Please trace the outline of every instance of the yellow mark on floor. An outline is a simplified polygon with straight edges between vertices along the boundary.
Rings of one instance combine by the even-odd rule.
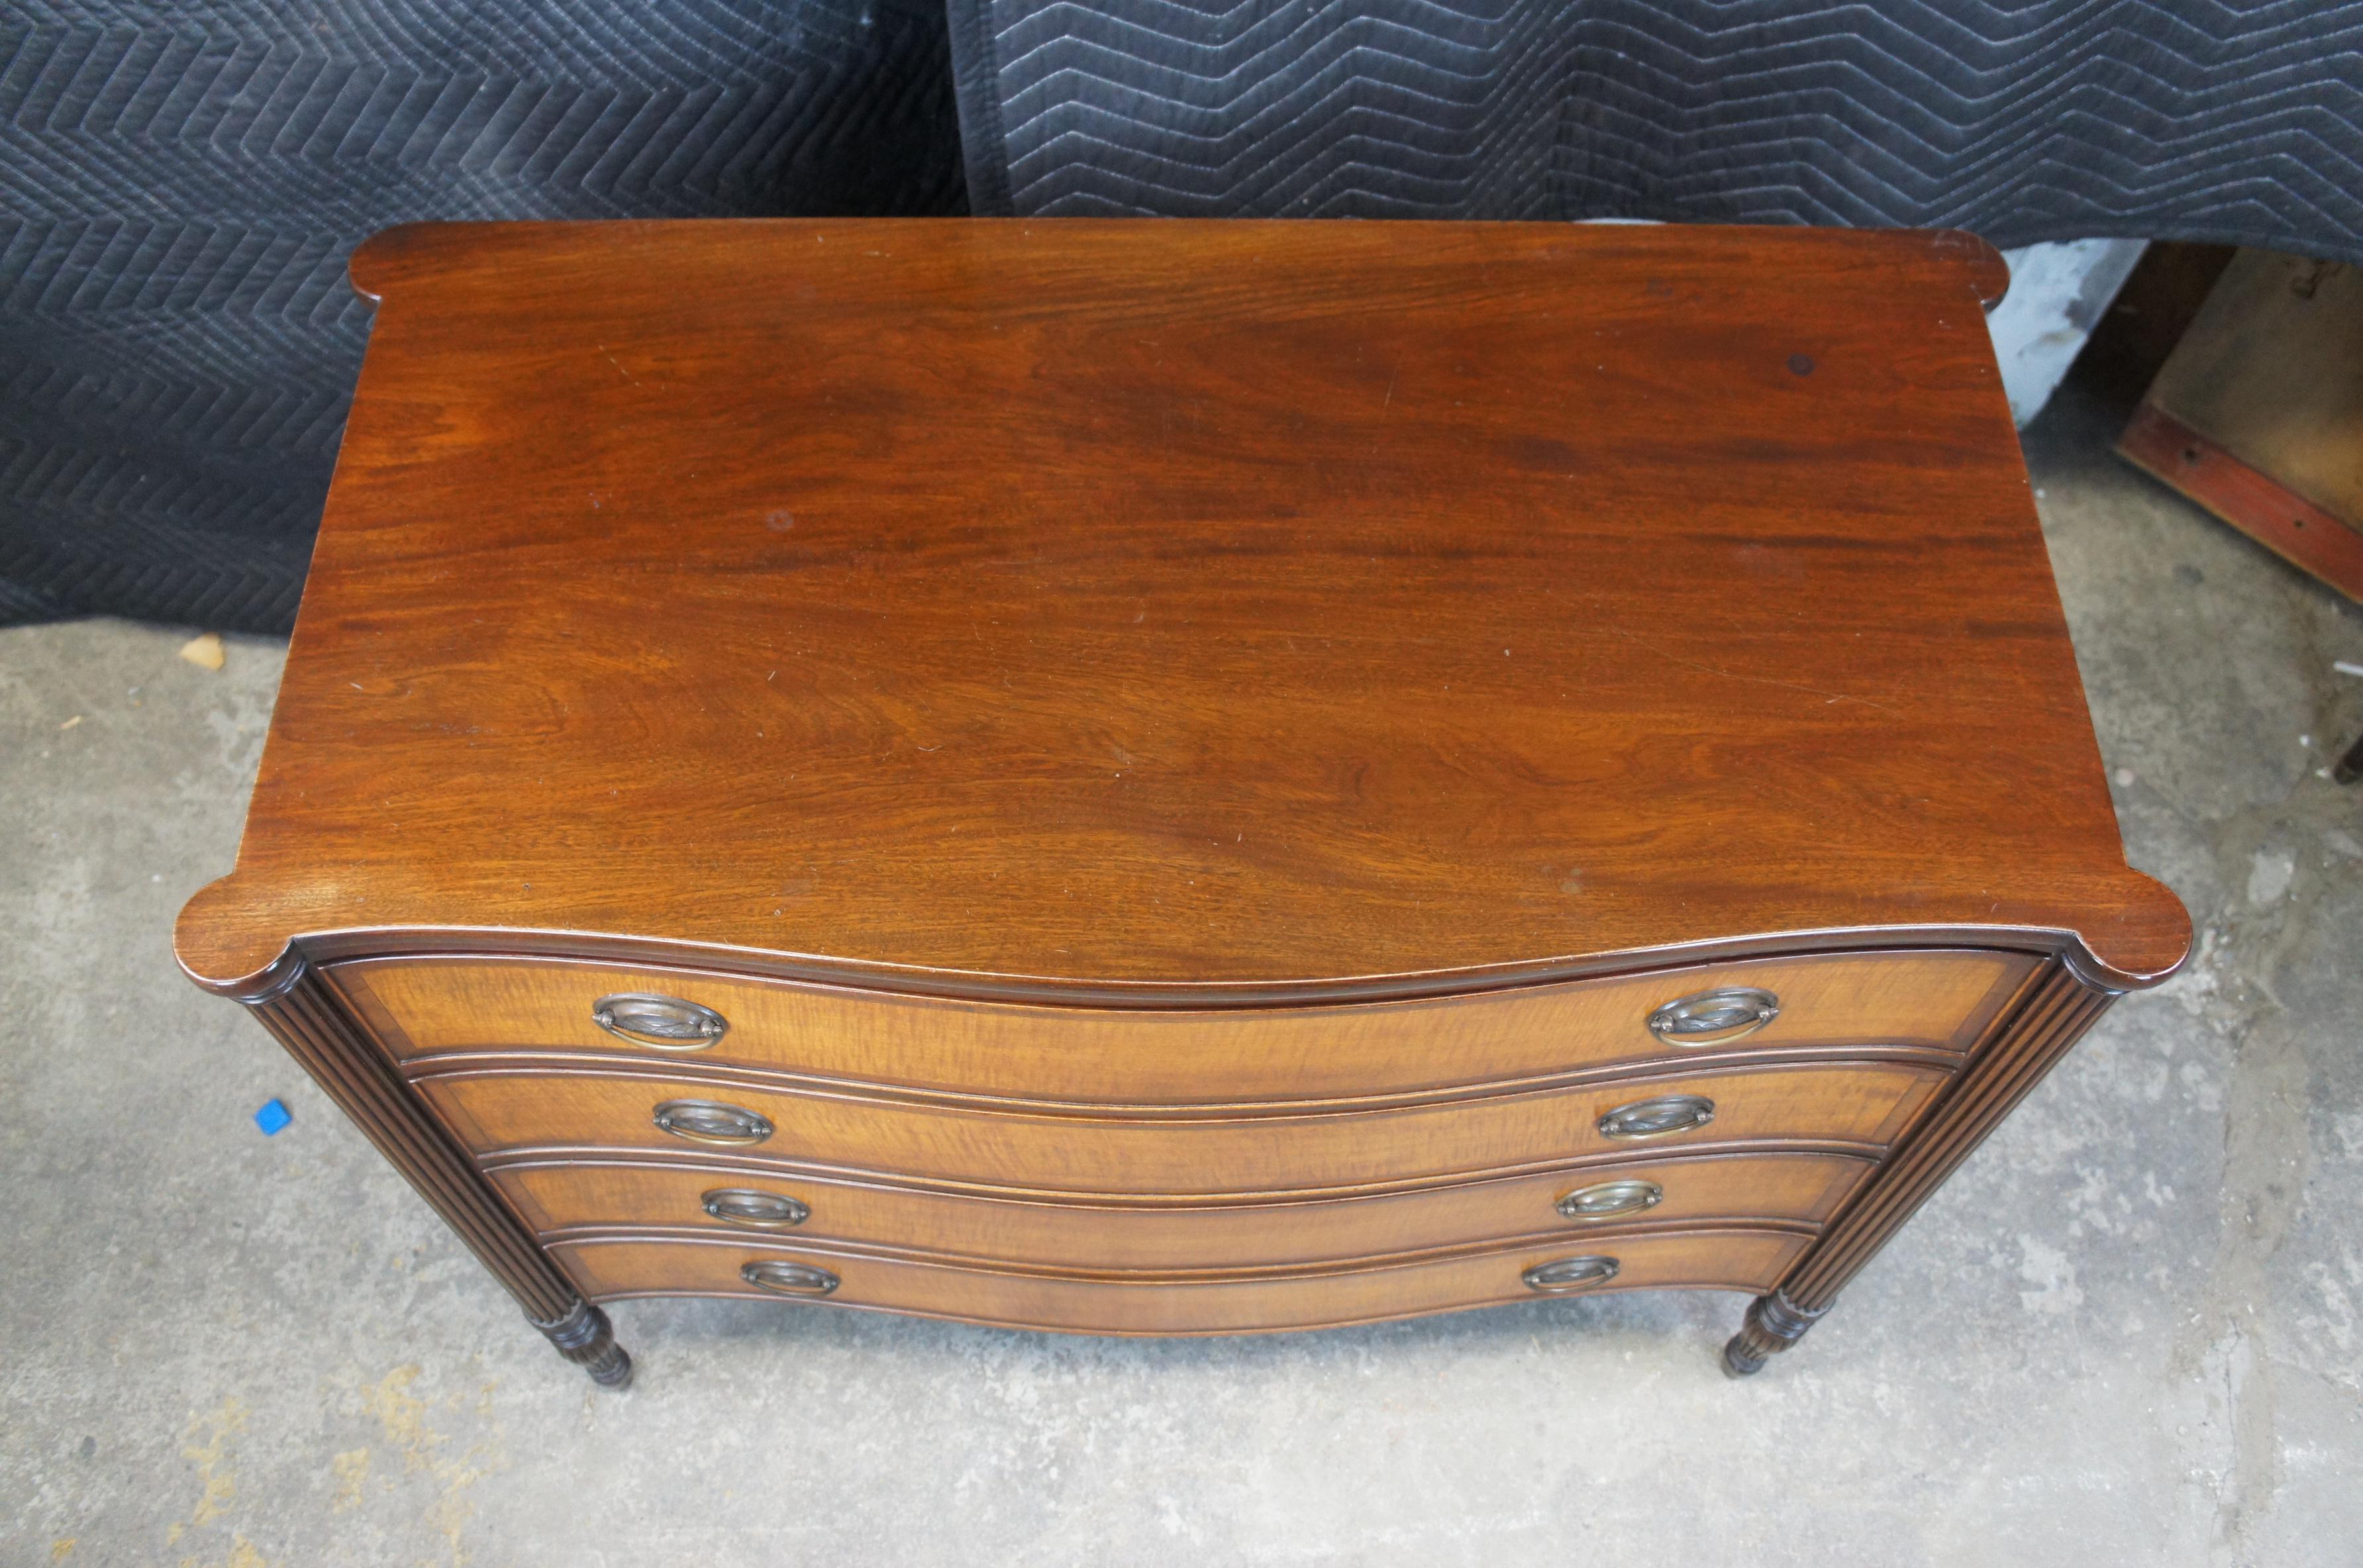
[[[183,1457],[199,1465],[203,1490],[190,1522],[203,1526],[221,1517],[236,1495],[236,1476],[227,1456],[231,1439],[246,1430],[247,1412],[242,1401],[231,1395],[214,1413],[195,1419],[184,1431]],[[209,1434],[199,1441],[200,1431]]]
[[[220,1568],[271,1568],[271,1563],[244,1534],[235,1534],[228,1557],[220,1561]],[[183,1558],[178,1568],[211,1568],[208,1564],[193,1558]]]
[[[410,1392],[422,1369],[417,1364],[393,1368],[382,1380],[361,1389],[363,1408],[379,1421],[387,1441],[402,1453],[405,1473],[427,1472],[441,1493],[425,1517],[446,1539],[453,1565],[464,1564],[470,1559],[460,1537],[475,1510],[466,1493],[476,1482],[505,1463],[494,1441],[475,1446],[455,1460],[443,1457],[436,1451],[448,1441],[428,1424],[429,1403]],[[350,1483],[359,1500],[361,1466],[367,1463],[367,1452],[362,1451]],[[462,1409],[467,1397],[455,1393],[441,1403],[450,1409]],[[489,1415],[491,1387],[485,1386],[478,1410]],[[344,1477],[343,1455],[338,1458],[338,1474]]]
[[[242,1400],[231,1395],[215,1411],[194,1418],[183,1432],[184,1457],[198,1466],[202,1490],[190,1519],[168,1526],[167,1544],[177,1543],[191,1527],[208,1525],[226,1514],[237,1495],[236,1475],[230,1462],[231,1441],[246,1431],[249,1413]],[[272,1568],[267,1560],[245,1535],[234,1532],[230,1551],[219,1568]],[[213,1564],[184,1557],[180,1568],[213,1568]],[[53,1561],[62,1558],[64,1551],[53,1548]],[[69,1551],[73,1543],[69,1540],[60,1544]]]
[[[332,1456],[331,1464],[339,1483],[338,1492],[332,1503],[332,1511],[341,1512],[360,1505],[363,1498],[368,1474],[371,1450],[364,1448],[337,1453]]]
[[[63,1562],[73,1551],[79,1538],[63,1538],[53,1541],[50,1552],[50,1559],[52,1562]]]
[[[393,1369],[375,1385],[362,1389],[363,1408],[380,1421],[387,1438],[403,1452],[407,1471],[430,1470],[433,1464],[432,1449],[445,1440],[426,1426],[427,1404],[408,1392],[423,1368],[414,1362]]]

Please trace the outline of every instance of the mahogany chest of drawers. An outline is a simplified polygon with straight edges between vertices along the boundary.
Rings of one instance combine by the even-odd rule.
[[[1722,1287],[1756,1297],[1725,1364],[1745,1373],[1790,1342],[2118,994],[2171,972],[2190,935],[2177,900],[2127,867],[1980,312],[2005,281],[1993,251],[1959,234],[1404,224],[781,222],[413,226],[372,240],[352,272],[380,306],[236,869],[183,911],[178,954],[200,985],[247,1003],[575,1361],[612,1384],[630,1371],[596,1302],[660,1294],[752,1295],[1060,1331],[1170,1334],[1309,1328],[1632,1286]]]

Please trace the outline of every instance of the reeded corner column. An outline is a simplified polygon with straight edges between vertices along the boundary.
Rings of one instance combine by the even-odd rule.
[[[436,1126],[318,973],[292,944],[267,968],[233,986],[199,982],[244,1004],[517,1299],[527,1319],[566,1359],[581,1365],[601,1386],[621,1389],[631,1381],[632,1364],[600,1309],[585,1301],[497,1198],[471,1160]]]
[[[1864,1190],[1836,1219],[1775,1289],[1751,1302],[1742,1327],[1725,1347],[1722,1363],[1727,1375],[1741,1378],[1759,1371],[1770,1356],[1790,1348],[1829,1310],[1839,1292],[2025,1096],[2122,993],[2069,954],[2055,959],[2015,1011],[1977,1055],[1926,1118]]]

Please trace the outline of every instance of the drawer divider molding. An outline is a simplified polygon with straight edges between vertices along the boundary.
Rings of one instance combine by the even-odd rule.
[[[1639,1163],[1642,1157],[1626,1148],[1397,1179],[1323,1187],[1209,1192],[1108,1192],[1092,1188],[1025,1187],[763,1154],[760,1147],[722,1152],[647,1150],[617,1145],[545,1143],[506,1147],[481,1157],[481,1167],[489,1172],[511,1166],[604,1160],[708,1166],[716,1170],[791,1178],[801,1176],[1055,1205],[1157,1208],[1247,1207],[1390,1196],[1541,1174],[1616,1168]],[[1876,1162],[1888,1153],[1884,1145],[1830,1138],[1726,1140],[1662,1146],[1660,1152],[1699,1156],[1763,1154],[1830,1154]]]
[[[1092,1268],[822,1237],[723,1232],[685,1226],[582,1226],[549,1232],[541,1238],[545,1244],[647,1241],[682,1242],[737,1249],[771,1248],[829,1257],[899,1260],[992,1275],[1140,1285],[1237,1283],[1324,1277],[1539,1248],[1562,1249],[1576,1245],[1608,1247],[1636,1237],[1758,1231],[1812,1238],[1819,1228],[1802,1221],[1725,1215],[1670,1222],[1644,1222],[1582,1231],[1540,1231],[1450,1245],[1281,1264],[1188,1267]]]
[[[445,1052],[413,1058],[400,1066],[406,1081],[533,1072],[539,1076],[639,1077],[673,1081],[690,1079],[771,1092],[1019,1115],[1176,1121],[1342,1114],[1451,1104],[1710,1071],[1716,1073],[1872,1064],[1920,1067],[1947,1074],[1959,1070],[1963,1055],[1925,1046],[1785,1046],[1773,1050],[1686,1054],[1569,1071],[1360,1096],[1151,1103],[1061,1099],[920,1088],[877,1080],[826,1077],[739,1065],[709,1065],[680,1058],[643,1059],[571,1051],[516,1048]]]
[[[1618,1149],[1542,1162],[1515,1171],[1426,1176],[1389,1183],[1244,1194],[1113,1193],[1014,1187],[893,1172],[826,1166],[791,1158],[767,1160],[742,1151],[663,1151],[594,1145],[540,1145],[507,1148],[478,1158],[484,1172],[587,1165],[711,1171],[716,1180],[738,1175],[752,1177],[803,1179],[1040,1204],[1052,1207],[1131,1209],[1265,1208],[1427,1191],[1518,1176],[1561,1175],[1571,1181],[1625,1167],[1643,1169],[1670,1161],[1708,1160],[1769,1154],[1832,1156],[1875,1165],[1887,1153],[1881,1146],[1829,1139],[1767,1139],[1680,1144],[1642,1153]]]

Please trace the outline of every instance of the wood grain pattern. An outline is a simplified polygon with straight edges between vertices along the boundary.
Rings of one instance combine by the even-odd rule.
[[[611,1157],[494,1165],[488,1176],[528,1225],[543,1234],[594,1230],[702,1229],[723,1236],[865,1243],[936,1255],[1113,1272],[1257,1268],[1356,1259],[1551,1235],[1566,1244],[1590,1246],[1596,1238],[1683,1222],[1759,1219],[1811,1228],[1825,1220],[1874,1166],[1866,1158],[1814,1153],[1653,1157],[1372,1197],[1294,1202],[1150,1207],[984,1198],[826,1176],[785,1176],[776,1170],[625,1163]],[[704,1193],[719,1189],[748,1189],[792,1197],[809,1206],[810,1217],[790,1231],[762,1232],[714,1221],[700,1206]],[[1649,1180],[1664,1190],[1657,1206],[1615,1220],[1571,1221],[1554,1207],[1566,1193],[1620,1179]]]
[[[880,1309],[981,1323],[1094,1333],[1138,1335],[1236,1333],[1336,1326],[1538,1298],[1519,1278],[1526,1267],[1562,1257],[1603,1251],[1618,1257],[1622,1267],[1608,1289],[1668,1286],[1760,1290],[1803,1249],[1806,1238],[1782,1231],[1727,1230],[1624,1237],[1613,1248],[1575,1245],[1523,1248],[1392,1266],[1254,1279],[1115,1281],[958,1267],[939,1263],[719,1239],[564,1241],[551,1250],[591,1298],[602,1301],[640,1295],[764,1296],[739,1277],[742,1263],[770,1256],[808,1262],[839,1275],[842,1284],[822,1301],[835,1306]]]
[[[382,298],[237,867],[183,912],[178,951],[199,979],[234,989],[297,938],[385,950],[427,933],[456,947],[602,933],[949,990],[1015,976],[1105,999],[1137,988],[1269,1001],[1298,986],[1492,979],[1748,934],[1860,933],[2082,950],[2108,975],[2146,981],[2180,961],[2189,922],[2169,893],[2127,868],[1978,301],[1999,263],[1959,235],[1539,225],[784,222],[424,226],[381,235],[355,258],[356,283]]]
[[[1921,1066],[1794,1068],[1653,1077],[1608,1085],[1370,1111],[1198,1119],[1124,1118],[995,1112],[854,1096],[773,1092],[719,1077],[471,1071],[416,1079],[416,1088],[460,1140],[478,1154],[528,1148],[698,1150],[652,1125],[652,1108],[675,1098],[720,1101],[766,1116],[778,1130],[768,1143],[729,1152],[749,1165],[782,1161],[838,1170],[922,1176],[1055,1193],[1115,1195],[1295,1193],[1406,1183],[1557,1163],[1576,1155],[1771,1138],[1881,1147],[1897,1136],[1946,1077]],[[1715,1121],[1699,1131],[1634,1144],[1603,1137],[1594,1121],[1613,1107],[1670,1093],[1703,1095],[1716,1102]]]
[[[1248,1103],[1401,1093],[1637,1064],[1678,1066],[1734,1052],[1909,1047],[1966,1052],[2036,966],[2030,955],[1926,951],[1774,959],[1420,1001],[1299,1009],[1180,1012],[1017,1006],[866,993],[700,972],[528,961],[397,959],[335,965],[333,977],[374,1020],[390,1050],[425,1070],[447,1054],[528,1046],[716,1067],[763,1067],[839,1080],[1079,1103],[1127,1104]],[[596,1027],[589,1015],[597,998],[620,991],[671,995],[716,1009],[730,1024],[721,1041],[693,1054],[637,1045]],[[1668,1046],[1645,1026],[1659,1004],[1723,987],[1760,987],[1780,998],[1781,1014],[1769,1024],[1722,1049]]]

